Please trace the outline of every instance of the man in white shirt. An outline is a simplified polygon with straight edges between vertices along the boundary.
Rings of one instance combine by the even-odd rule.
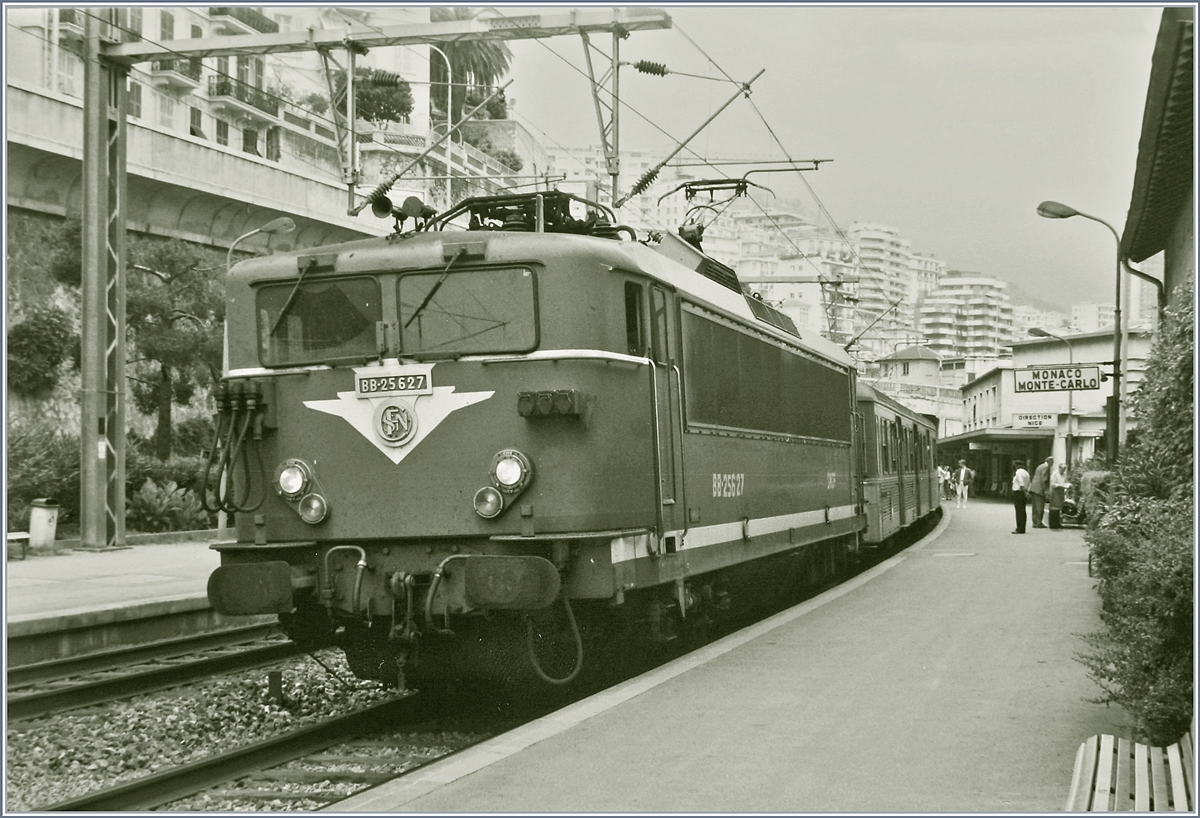
[[[1016,529],[1011,533],[1022,534],[1026,533],[1027,516],[1026,511],[1026,494],[1031,482],[1030,474],[1024,468],[1024,461],[1018,460],[1013,463],[1015,470],[1012,482],[1012,492],[1016,521]]]

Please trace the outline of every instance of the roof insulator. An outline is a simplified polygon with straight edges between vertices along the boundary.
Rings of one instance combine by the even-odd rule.
[[[635,69],[644,74],[660,76],[666,76],[670,71],[665,64],[643,60],[641,60],[632,64]]]

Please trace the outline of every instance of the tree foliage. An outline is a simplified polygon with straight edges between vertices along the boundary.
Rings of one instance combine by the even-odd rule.
[[[72,341],[77,338],[71,316],[64,310],[52,304],[44,303],[27,306],[21,319],[9,327],[7,337],[8,388],[23,396],[40,397],[51,391],[59,381],[63,362],[68,359]]]
[[[1091,650],[1080,658],[1104,693],[1098,701],[1118,703],[1133,717],[1135,731],[1152,744],[1171,743],[1189,727],[1192,717],[1194,608],[1193,401],[1194,313],[1190,283],[1176,295],[1179,306],[1165,313],[1139,391],[1129,400],[1130,414],[1138,423],[1139,434],[1130,440],[1107,482],[1108,504],[1096,528],[1087,533],[1102,602],[1101,619],[1106,629],[1086,637]]]
[[[398,75],[385,71],[373,69],[361,69],[355,72],[355,104],[357,117],[373,122],[404,122],[412,111],[414,105],[410,85]],[[346,73],[341,71],[336,74],[335,85],[339,101],[339,111],[345,112]]]
[[[453,87],[448,99],[446,65],[436,54],[430,57],[431,99],[443,111],[449,111],[451,122],[461,122],[465,101],[469,91],[489,88],[507,73],[512,61],[511,51],[504,42],[484,40],[464,40],[445,43],[440,46],[447,56],[451,67]],[[430,22],[448,22],[473,19],[479,10],[465,7],[431,7]]]
[[[136,406],[147,414],[156,414],[155,452],[162,460],[170,456],[172,437],[172,404],[187,404],[198,386],[209,384],[219,377],[222,359],[224,312],[222,266],[210,264],[200,248],[179,240],[160,241],[143,240],[130,247],[131,268],[127,286],[127,325],[139,364],[131,390]]]

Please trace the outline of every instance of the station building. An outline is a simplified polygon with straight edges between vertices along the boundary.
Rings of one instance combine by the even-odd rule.
[[[998,360],[996,365],[961,386],[962,432],[939,441],[938,458],[949,465],[963,458],[976,473],[976,493],[1006,494],[1016,458],[1032,465],[1050,457],[1077,465],[1097,456],[1104,457],[1108,427],[1105,410],[1112,392],[1113,331],[1032,339],[1012,343],[1013,358]],[[1142,379],[1153,338],[1149,331],[1130,331],[1121,343],[1126,396],[1135,392]]]

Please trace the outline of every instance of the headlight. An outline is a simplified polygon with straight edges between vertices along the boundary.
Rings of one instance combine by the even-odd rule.
[[[280,464],[276,472],[276,483],[278,492],[290,501],[301,497],[308,487],[311,479],[311,471],[305,462],[295,459],[289,459]]]
[[[504,498],[496,488],[489,486],[480,489],[474,496],[474,507],[477,514],[486,519],[490,519],[499,515],[504,509]]]
[[[494,485],[502,492],[509,494],[514,494],[524,489],[532,479],[532,464],[528,457],[516,450],[503,450],[497,454],[493,460],[490,474]]]
[[[315,524],[324,520],[328,512],[328,506],[325,498],[318,494],[314,493],[306,494],[300,501],[299,506],[299,513],[301,517],[306,523]]]

